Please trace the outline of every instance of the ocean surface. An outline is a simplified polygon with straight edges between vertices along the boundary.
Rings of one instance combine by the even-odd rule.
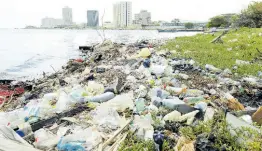
[[[85,45],[102,41],[101,35],[105,35],[106,38],[111,40],[115,42],[128,43],[132,43],[142,39],[151,39],[174,38],[180,36],[190,36],[197,33],[184,32],[178,33],[158,33],[158,31],[150,30],[105,30],[104,32],[95,30],[51,30],[29,29],[0,29],[0,79],[15,79],[19,80],[24,79],[31,79],[42,75],[43,71],[47,73],[56,72],[53,70],[60,70],[62,66],[70,59],[77,58],[80,53],[78,50],[78,45]]]

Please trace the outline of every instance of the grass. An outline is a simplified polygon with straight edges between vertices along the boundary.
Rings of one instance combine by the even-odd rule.
[[[208,134],[205,136],[209,137],[212,134],[214,137],[213,143],[214,143],[212,147],[216,149],[221,150],[221,148],[225,148],[228,151],[236,151],[234,150],[243,151],[249,150],[252,151],[261,151],[262,145],[262,136],[256,131],[246,128],[235,129],[236,135],[231,135],[229,128],[232,126],[227,123],[223,112],[220,112],[215,115],[214,119],[206,122],[200,122],[198,125],[194,126],[189,126],[180,128],[180,134],[190,140],[196,140],[196,138],[202,134]],[[242,137],[245,143],[239,143],[237,140]],[[246,141],[249,140],[251,141]]]
[[[222,37],[223,43],[216,43],[214,44],[210,42],[219,35],[222,34],[218,32],[213,35],[211,34],[198,34],[194,36],[188,37],[179,37],[173,40],[168,41],[166,45],[162,46],[162,49],[175,50],[177,53],[174,54],[174,56],[182,58],[192,58],[196,61],[202,66],[206,64],[211,64],[219,68],[223,69],[227,68],[231,69],[234,73],[238,73],[240,75],[257,75],[258,71],[262,71],[262,60],[253,63],[248,65],[239,66],[237,70],[233,71],[232,68],[236,63],[236,59],[240,60],[249,61],[253,61],[257,57],[259,53],[256,49],[257,47],[262,53],[262,37],[258,35],[262,32],[262,28],[241,28],[241,29],[229,31],[226,35]]]

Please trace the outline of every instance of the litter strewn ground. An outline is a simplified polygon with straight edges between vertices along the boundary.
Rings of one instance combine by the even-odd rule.
[[[13,148],[0,145],[0,150],[14,149],[22,147],[26,150],[53,150],[66,151],[77,150],[81,151],[88,150],[107,150],[111,151],[116,150],[164,150],[187,151],[200,150],[204,151],[213,150],[259,150],[262,146],[261,135],[256,136],[252,134],[261,134],[262,114],[261,106],[262,102],[262,80],[256,77],[244,77],[236,80],[229,69],[223,70],[207,64],[203,69],[193,59],[185,59],[173,58],[170,52],[158,50],[164,41],[143,41],[130,45],[117,44],[110,41],[104,41],[104,43],[82,49],[83,55],[78,59],[70,60],[63,70],[50,75],[43,75],[43,78],[21,83],[14,81],[3,81],[0,86],[0,104],[2,112],[0,112],[0,137],[5,139],[6,144],[10,144]],[[242,126],[252,129],[244,133],[253,137],[239,136],[238,129]]]

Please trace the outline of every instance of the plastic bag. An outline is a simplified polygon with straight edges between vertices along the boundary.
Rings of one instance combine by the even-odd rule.
[[[140,88],[135,90],[136,97],[143,98],[147,95],[147,90],[145,86],[141,85],[138,87]]]
[[[78,85],[74,86],[74,87],[69,95],[71,100],[74,104],[78,103],[82,103],[85,102],[85,96],[87,96],[87,91],[86,93],[85,89],[84,89],[79,85]]]
[[[25,113],[23,108],[19,108],[21,109],[17,109],[9,112],[0,112],[0,125],[7,126],[16,127],[16,126],[21,124],[25,122],[26,113]]]
[[[112,99],[107,102],[101,104],[101,106],[104,106],[108,108],[112,108],[120,112],[123,112],[125,109],[130,108],[128,109],[133,109],[134,105],[133,98],[134,100],[133,95],[133,93],[131,92],[129,93],[118,95]]]
[[[139,52],[139,56],[142,57],[146,58],[147,57],[151,55],[151,53],[149,49],[148,48],[144,48]]]
[[[104,106],[100,106],[96,108],[96,110],[90,113],[93,120],[94,124],[96,124],[98,128],[98,130],[107,133],[111,133],[111,132],[116,130],[120,127],[121,123],[121,120],[119,115],[115,109],[108,107]]]
[[[151,125],[153,122],[150,114],[146,115],[148,116],[141,116],[135,115],[134,118],[133,124],[131,126],[131,130],[135,130],[137,129],[136,135],[138,138],[147,140],[149,139],[153,139],[153,135],[152,131],[154,131],[154,129],[152,125]]]
[[[73,102],[71,102],[69,97],[68,96],[65,92],[61,92],[58,100],[56,104],[56,112],[59,113],[60,113],[68,109],[70,106],[71,104],[72,106]]]
[[[59,143],[58,143],[57,147],[59,151],[89,151],[96,147],[102,140],[101,134],[95,129],[93,128],[89,128],[82,130],[78,130],[77,132],[66,136],[60,139]]]
[[[41,129],[39,130],[34,133],[35,139],[34,146],[39,149],[46,150],[56,146],[59,141],[59,137],[58,137],[55,135],[43,129]]]
[[[150,69],[152,71],[150,72],[154,74],[158,77],[160,77],[164,74],[165,70],[166,67],[161,65],[152,65]]]
[[[174,111],[170,113],[165,116],[164,116],[163,120],[164,118],[164,121],[178,121],[181,116],[181,113],[177,111]]]
[[[93,96],[101,94],[104,92],[104,86],[101,84],[96,83],[95,81],[89,81],[88,83],[88,87],[87,85],[86,89],[88,92],[89,97],[90,95]]]

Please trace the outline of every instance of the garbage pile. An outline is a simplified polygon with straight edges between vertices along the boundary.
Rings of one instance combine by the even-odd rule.
[[[53,150],[66,151],[77,150],[81,151],[88,150],[131,150],[132,146],[122,146],[126,143],[130,143],[129,139],[131,135],[141,141],[151,141],[155,150],[165,150],[165,142],[169,142],[168,150],[184,151],[205,150],[218,150],[214,140],[219,138],[208,133],[198,134],[197,138],[183,136],[181,131],[189,132],[188,128],[196,126],[208,121],[220,121],[223,117],[234,128],[247,127],[261,134],[261,130],[255,124],[262,125],[262,80],[255,77],[245,77],[241,79],[234,79],[232,73],[229,69],[222,70],[208,64],[203,68],[192,59],[174,58],[170,52],[157,50],[162,42],[143,41],[132,45],[115,44],[108,40],[98,45],[85,47],[80,58],[69,61],[63,70],[36,80],[15,87],[11,82],[0,85],[0,102],[6,102],[1,106],[0,119],[0,138],[6,145],[0,145],[1,150],[22,148],[26,150]],[[229,133],[236,135],[233,129],[227,128]],[[225,116],[218,116],[221,110]],[[213,122],[213,128],[220,128]],[[230,147],[225,142],[224,148]],[[29,84],[30,89],[26,88]]]

